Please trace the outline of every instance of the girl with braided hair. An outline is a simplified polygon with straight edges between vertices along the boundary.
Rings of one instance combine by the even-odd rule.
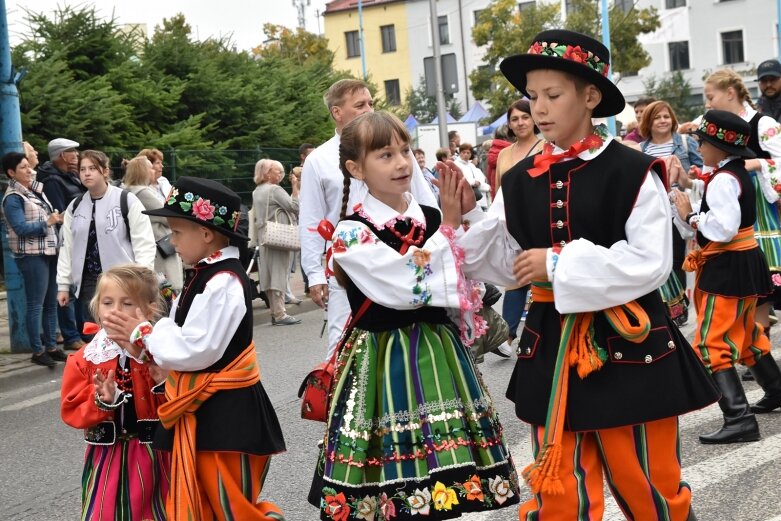
[[[463,513],[504,508],[517,503],[519,491],[516,473],[503,438],[503,431],[491,398],[465,345],[484,332],[485,324],[474,314],[482,305],[477,284],[463,277],[463,252],[454,233],[461,225],[462,194],[466,193],[475,207],[471,189],[455,168],[441,169],[439,182],[442,210],[418,204],[410,192],[414,160],[405,126],[392,114],[375,112],[359,116],[342,130],[340,146],[340,167],[345,177],[340,221],[332,237],[333,264],[337,279],[346,290],[352,314],[338,347],[334,384],[325,437],[309,499],[320,511],[320,519],[417,519],[418,514],[437,520],[460,517]],[[365,183],[368,193],[353,209],[347,206],[353,177]]]

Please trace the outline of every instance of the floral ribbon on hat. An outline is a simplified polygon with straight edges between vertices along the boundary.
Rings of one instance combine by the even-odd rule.
[[[749,138],[749,134],[743,134],[733,130],[724,129],[718,126],[714,123],[710,122],[703,118],[701,122],[698,130],[709,136],[714,137],[731,145],[740,146],[746,146]]]
[[[228,213],[228,207],[220,205],[191,192],[186,192],[183,196],[183,200],[176,200],[179,195],[179,190],[174,187],[169,194],[167,202],[168,206],[177,204],[184,213],[190,213],[198,220],[210,222],[217,226],[221,226],[226,223],[226,217]],[[227,220],[228,226],[235,232],[237,229],[240,219],[240,212],[235,210]]]
[[[533,42],[527,52],[529,54],[542,55],[565,59],[571,61],[585,65],[592,69],[601,75],[607,77],[609,69],[609,63],[603,61],[596,55],[578,46],[564,44],[544,42]]]

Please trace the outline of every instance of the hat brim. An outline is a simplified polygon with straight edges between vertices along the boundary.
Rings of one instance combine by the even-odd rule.
[[[529,71],[544,69],[551,69],[566,72],[592,83],[601,91],[602,97],[600,104],[595,107],[592,116],[596,118],[613,116],[620,113],[624,110],[626,103],[622,93],[612,81],[589,67],[563,58],[537,54],[521,54],[506,58],[500,64],[500,70],[508,81],[521,92],[528,97],[528,93],[526,89],[527,80],[526,75]]]
[[[758,81],[764,79],[762,78],[770,77],[774,77],[778,78],[781,77],[781,72],[775,71],[769,71],[758,75],[757,80]]]
[[[696,135],[723,151],[731,155],[736,155],[744,158],[751,159],[756,158],[756,153],[752,150],[745,146],[741,146],[729,145],[720,140],[717,139],[698,129],[693,133]]]
[[[217,226],[210,222],[198,219],[195,216],[183,215],[168,208],[164,207],[153,210],[146,210],[142,211],[143,214],[151,216],[155,216],[188,220],[197,224],[216,231],[232,239],[247,241],[249,241],[249,237],[243,235],[239,233]]]

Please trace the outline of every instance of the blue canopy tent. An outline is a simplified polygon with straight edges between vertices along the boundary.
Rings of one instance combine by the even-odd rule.
[[[484,108],[477,100],[472,106],[458,121],[461,122],[473,122],[477,123],[481,120],[488,117],[490,115]]]
[[[507,117],[506,113],[504,113],[489,125],[482,128],[482,134],[485,135],[493,134],[497,128],[507,123]]]
[[[412,134],[414,130],[418,125],[419,124],[416,118],[411,114],[405,119],[404,124],[410,134]]]
[[[455,123],[458,121],[449,114],[449,112],[446,112],[446,119],[447,123]],[[430,124],[437,124],[439,123],[437,115],[431,122]]]

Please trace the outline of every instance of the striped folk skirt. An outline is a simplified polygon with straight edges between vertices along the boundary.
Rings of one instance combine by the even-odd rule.
[[[460,517],[462,513],[498,509],[518,503],[519,488],[517,475],[503,438],[502,429],[490,396],[466,349],[451,326],[424,323],[384,332],[353,331],[339,356],[325,440],[309,499],[312,504],[320,508],[320,519],[343,521],[361,519],[395,520],[412,519],[447,519]]]
[[[756,197],[756,212],[757,218],[754,225],[755,235],[761,249],[765,255],[769,267],[771,272],[781,272],[781,231],[778,206],[767,202],[763,194],[757,178],[758,173],[753,170],[750,174],[755,189]]]
[[[86,453],[82,481],[82,521],[161,521],[166,519],[165,502],[169,487],[170,473],[170,453],[154,451],[149,444],[142,444],[136,438],[126,441],[118,441],[112,445],[88,445]]]

